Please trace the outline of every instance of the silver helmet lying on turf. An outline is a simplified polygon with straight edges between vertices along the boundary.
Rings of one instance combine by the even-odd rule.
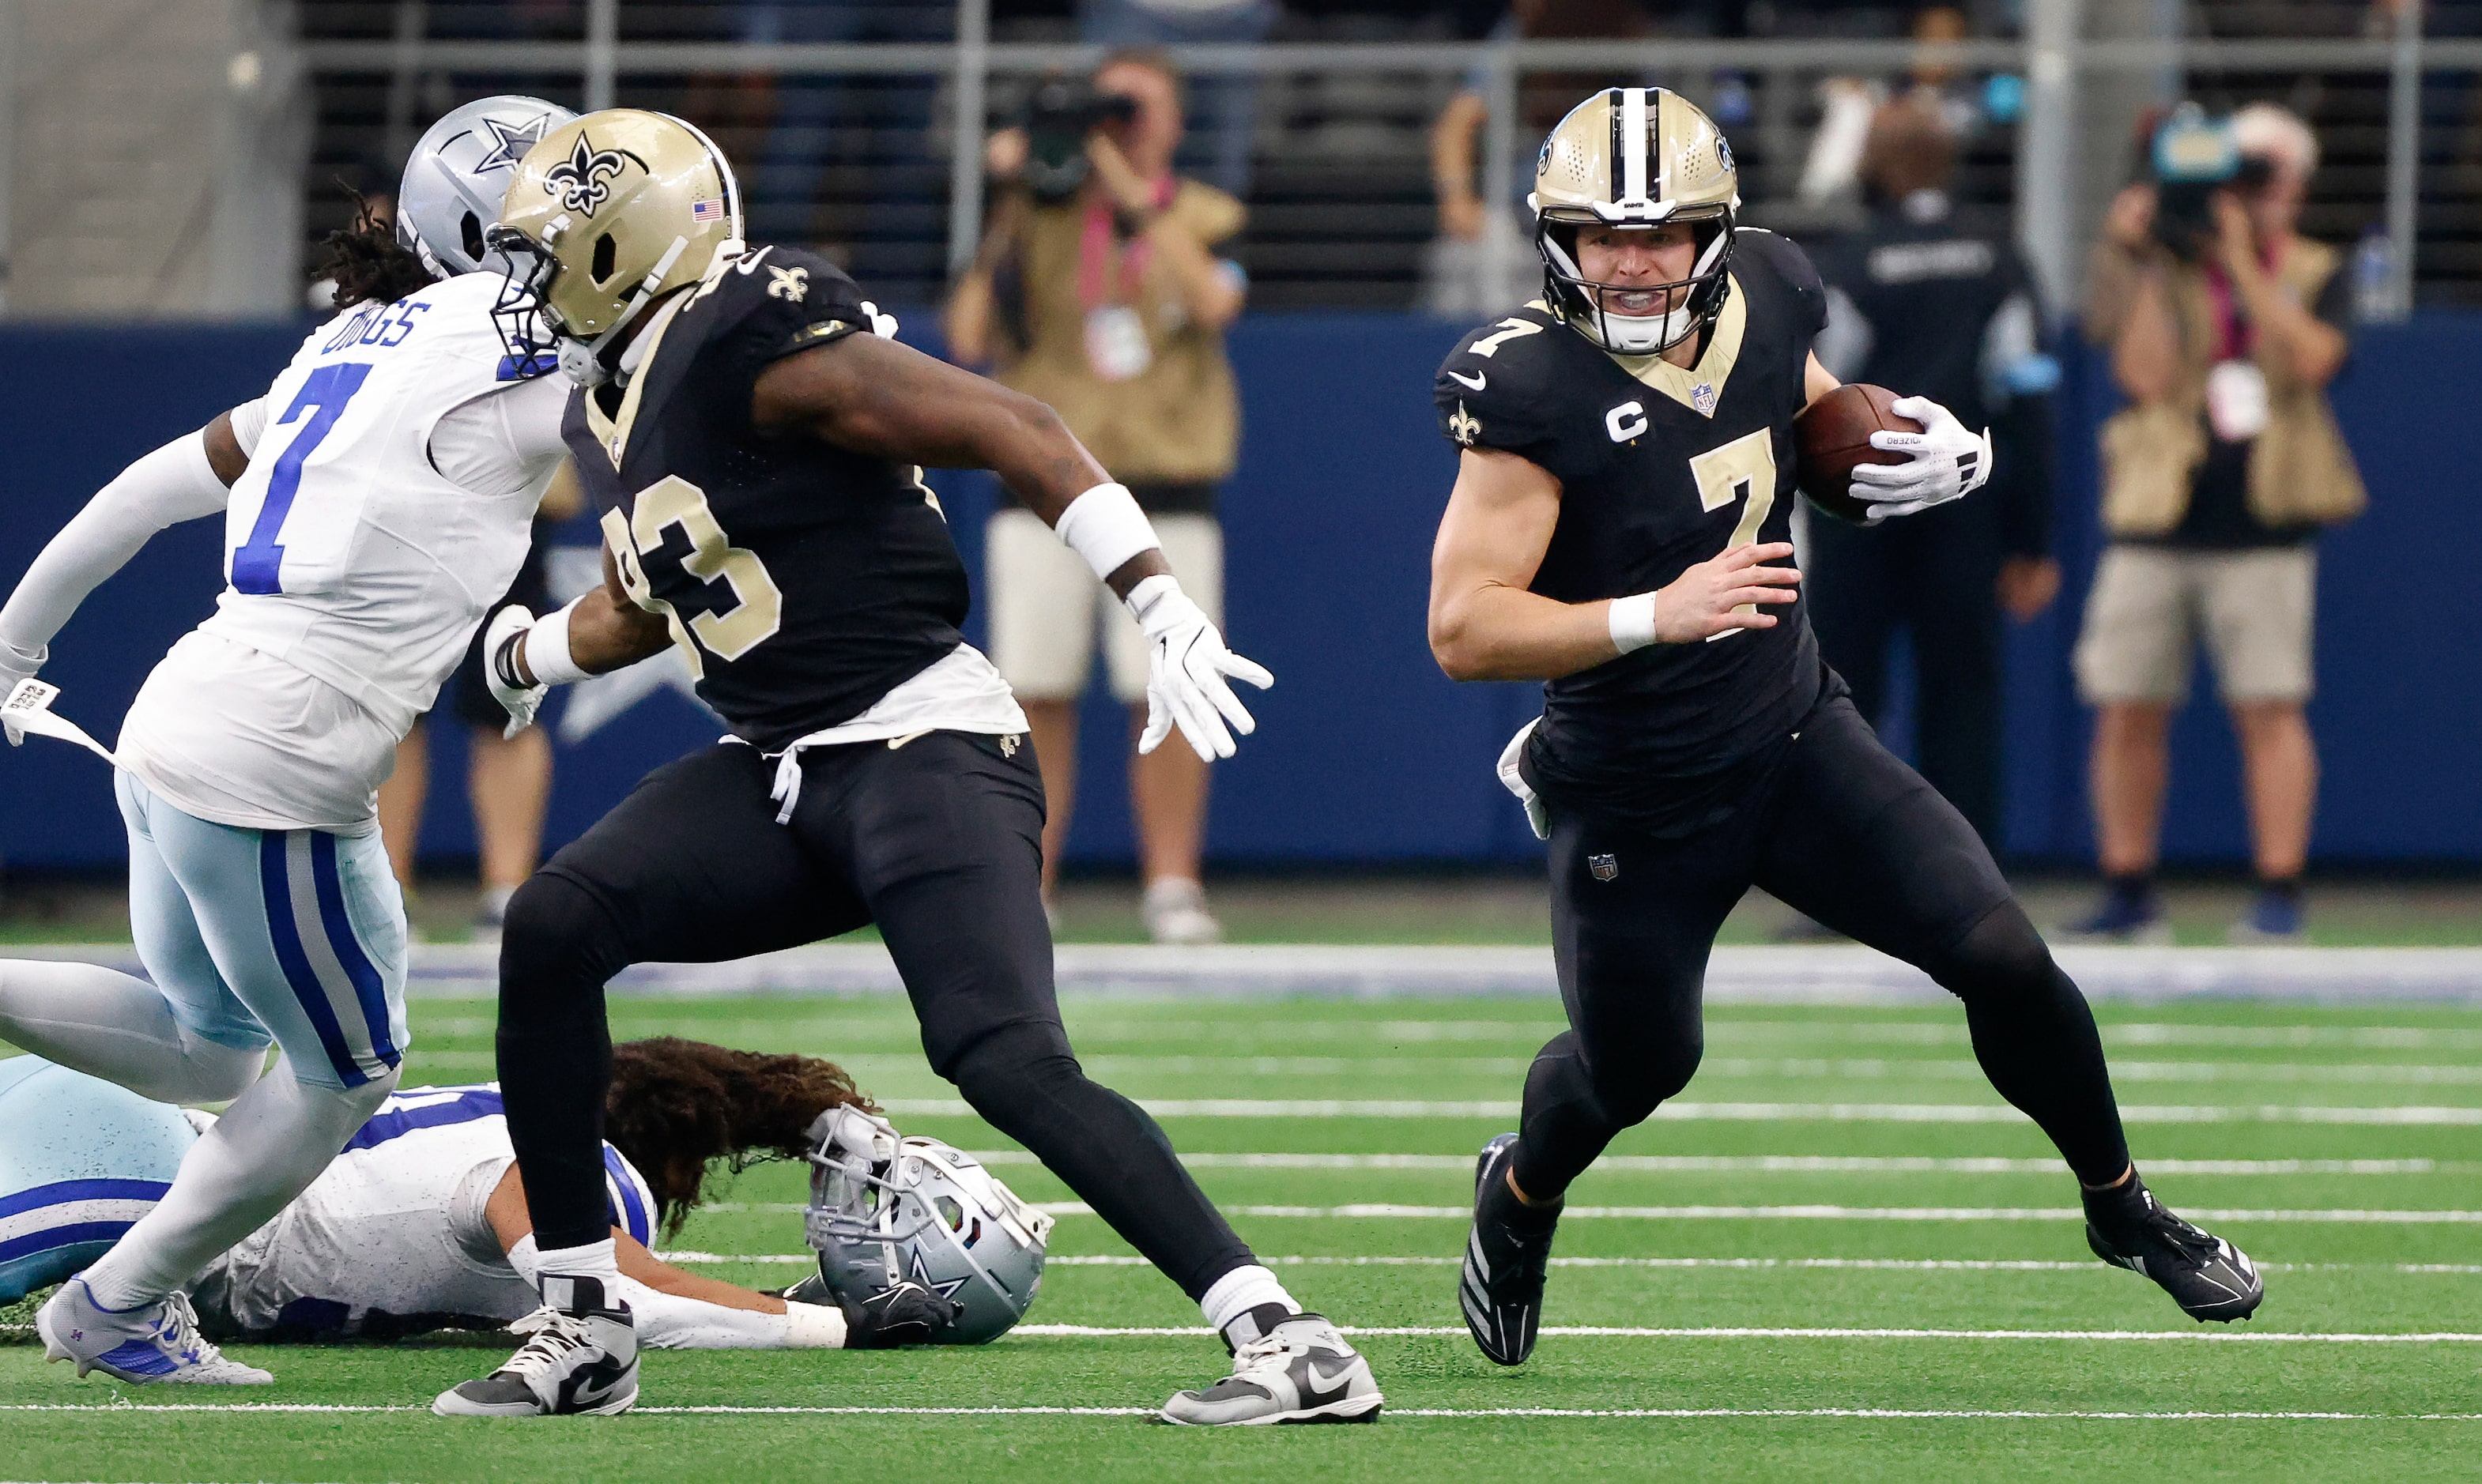
[[[957,1305],[955,1320],[935,1337],[937,1343],[982,1343],[1015,1327],[1032,1304],[1039,1288],[1053,1218],[1021,1201],[971,1157],[935,1138],[900,1136],[887,1120],[841,1106],[825,1111],[810,1127],[811,1197],[806,1210],[806,1240],[819,1255],[821,1276],[838,1297],[864,1300],[902,1280],[916,1283]]]

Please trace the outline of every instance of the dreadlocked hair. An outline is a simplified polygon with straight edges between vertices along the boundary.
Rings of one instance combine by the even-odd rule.
[[[826,1109],[843,1105],[877,1113],[878,1106],[858,1091],[849,1074],[832,1061],[795,1054],[766,1054],[665,1035],[614,1046],[604,1136],[646,1177],[663,1213],[666,1235],[673,1235],[700,1201],[711,1173],[736,1174],[752,1163],[773,1159],[799,1159],[809,1150],[806,1128]]]
[[[310,273],[313,279],[331,279],[335,288],[334,306],[340,309],[363,302],[390,303],[432,285],[437,278],[418,254],[399,242],[390,224],[380,217],[369,200],[357,192],[352,192],[356,210],[351,227],[330,232],[321,245],[322,256]]]

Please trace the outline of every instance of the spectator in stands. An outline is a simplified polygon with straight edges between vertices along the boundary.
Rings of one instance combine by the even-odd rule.
[[[1130,485],[1189,593],[1220,622],[1224,557],[1215,496],[1238,455],[1239,401],[1222,332],[1242,311],[1247,282],[1237,265],[1217,253],[1243,226],[1242,203],[1218,188],[1175,176],[1171,166],[1183,131],[1182,82],[1163,54],[1137,50],[1109,56],[1092,78],[1101,118],[1052,157],[1042,141],[1058,135],[1038,117],[1032,134],[1009,130],[991,142],[992,178],[1008,182],[977,257],[952,293],[945,322],[951,352],[964,362],[996,362],[998,379],[1053,405],[1102,464]],[[1072,811],[1078,702],[1091,674],[1096,624],[1062,624],[1062,611],[1099,610],[1112,691],[1130,708],[1132,738],[1145,720],[1148,658],[1135,622],[1032,512],[1011,506],[992,517],[986,545],[991,657],[1029,715],[1048,804],[1043,882],[1049,897]],[[1208,779],[1205,766],[1188,747],[1168,744],[1131,760],[1129,775],[1149,931],[1158,942],[1196,943],[1221,936],[1198,879]]]
[[[1830,320],[1815,348],[1822,363],[1842,379],[1906,387],[1949,406],[1969,428],[1995,427],[1996,467],[1984,492],[1916,519],[1872,529],[1809,518],[1804,562],[1812,621],[1824,655],[1852,687],[1857,707],[1876,723],[1886,716],[1889,649],[1898,629],[1910,635],[1916,679],[1914,733],[1922,773],[1996,849],[2000,818],[2003,614],[2029,621],[2052,602],[2061,579],[2050,555],[2050,397],[2060,370],[2038,343],[2043,316],[2034,281],[2006,229],[1972,231],[1957,221],[1949,195],[1958,138],[1935,96],[1915,94],[1879,109],[1859,167],[1871,215],[1865,229],[1825,245],[1816,261],[1829,289]]]
[[[1079,38],[1086,42],[1125,49],[1197,43],[1254,42],[1265,39],[1280,11],[1274,0],[1080,0],[1078,7]],[[1205,174],[1212,185],[1236,197],[1246,197],[1251,171],[1258,81],[1255,72],[1208,73],[1188,84],[1188,103],[1207,139],[1211,166]]]
[[[1850,201],[1857,188],[1867,189],[1861,176],[1863,152],[1880,107],[1890,98],[1888,84],[1857,76],[1837,76],[1820,84],[1821,120],[1811,142],[1795,193],[1798,202],[1813,209]],[[1956,65],[1954,48],[1971,38],[1966,12],[1952,5],[1930,5],[1914,13],[1910,35],[1919,49],[1896,96],[1934,110],[1958,143],[1972,137],[1988,121],[2008,121],[1993,104],[1992,90]],[[1999,95],[2013,115],[2015,93],[2002,89]]]
[[[530,727],[512,739],[502,735],[509,716],[491,693],[483,668],[482,638],[490,617],[487,613],[458,669],[442,691],[467,731],[467,785],[475,824],[482,891],[473,925],[480,936],[497,937],[514,890],[533,874],[538,864],[554,761],[545,727]],[[394,770],[378,794],[382,832],[392,869],[409,901],[413,898],[420,827],[429,784],[428,717],[420,718],[398,746]],[[563,463],[541,504],[526,562],[498,608],[520,603],[540,615],[554,607],[545,576],[546,540],[552,528],[583,508],[583,494],[569,466]]]
[[[1439,232],[1424,261],[1423,308],[1441,317],[1467,318],[1499,312],[1536,296],[1542,278],[1540,261],[1530,244],[1534,221],[1522,203],[1534,178],[1531,164],[1535,147],[1580,97],[1603,87],[1640,85],[1648,80],[1636,75],[1525,72],[1518,79],[1517,159],[1513,161],[1510,199],[1487,201],[1479,143],[1490,116],[1491,68],[1475,67],[1434,122],[1431,138],[1431,161]],[[1488,35],[1494,40],[1636,38],[1652,33],[1652,23],[1637,0],[1515,0]]]
[[[2088,333],[2111,351],[2115,376],[2131,404],[2102,428],[2102,522],[2111,541],[2096,573],[2074,663],[2081,692],[2099,710],[2090,770],[2106,899],[2078,926],[2096,937],[2161,940],[2168,932],[2152,882],[2168,770],[2167,721],[2187,691],[2194,638],[2203,637],[2240,743],[2258,892],[2234,939],[2287,941],[2301,936],[2300,877],[2306,862],[2316,779],[2315,750],[2303,708],[2311,690],[2315,533],[2361,510],[2366,495],[2324,391],[2346,360],[2350,289],[2338,250],[2297,235],[2296,225],[2319,148],[2310,129],[2289,111],[2261,102],[2221,121],[2178,110],[2153,137],[2154,178],[2121,192],[2089,265]]]

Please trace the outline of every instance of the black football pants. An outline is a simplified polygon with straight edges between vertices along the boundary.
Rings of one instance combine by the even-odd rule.
[[[611,1052],[602,998],[607,980],[632,962],[722,962],[804,944],[876,923],[906,983],[931,1065],[991,1125],[1034,1153],[1140,1252],[1195,1298],[1225,1273],[1254,1260],[1180,1163],[1155,1122],[1133,1103],[1087,1079],[1070,1050],[1054,997],[1052,946],[1039,892],[1043,798],[1030,744],[939,731],[893,746],[878,742],[805,750],[804,783],[789,824],[777,823],[772,763],[749,746],[723,743],[662,768],[515,894],[504,928],[497,1054],[510,1133],[541,1247],[593,1243],[608,1234],[600,1143]]]
[[[2003,557],[1999,528],[1991,511],[1965,501],[1869,530],[1817,515],[1809,521],[1804,595],[1823,657],[1846,681],[1862,716],[1875,722],[1885,720],[1891,643],[1899,628],[1910,632],[1915,679],[1915,737],[1921,775],[1959,809],[1985,841],[1995,846],[2001,820],[2004,629],[1995,590]]]
[[[2109,1184],[2129,1161],[2095,1023],[2081,993],[2054,962],[1976,835],[1954,807],[1881,744],[1848,700],[1839,695],[1816,708],[1750,801],[1727,821],[1683,840],[1666,841],[1555,806],[1549,851],[1556,965],[1571,1028],[1542,1049],[1527,1077],[1515,1179],[1528,1196],[1555,1197],[1620,1133],[1688,1085],[1703,1054],[1702,984],[1713,936],[1753,883],[1833,928],[1918,967],[1964,1002],[1975,1055],[1996,1089],[2047,1133],[2084,1183]]]

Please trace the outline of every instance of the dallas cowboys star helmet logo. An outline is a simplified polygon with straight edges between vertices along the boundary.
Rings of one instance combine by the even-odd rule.
[[[621,172],[629,158],[620,151],[594,149],[582,130],[573,144],[571,156],[546,171],[546,187],[557,189],[563,207],[590,218],[610,197],[610,180]]]
[[[944,1299],[953,1299],[956,1293],[965,1286],[969,1278],[962,1277],[944,1282],[935,1281],[928,1272],[921,1251],[918,1246],[911,1252],[911,1271],[907,1277]]]
[[[490,147],[471,168],[477,172],[515,168],[523,155],[542,140],[552,123],[548,114],[526,121],[512,123],[486,115],[480,121],[482,138]]]

